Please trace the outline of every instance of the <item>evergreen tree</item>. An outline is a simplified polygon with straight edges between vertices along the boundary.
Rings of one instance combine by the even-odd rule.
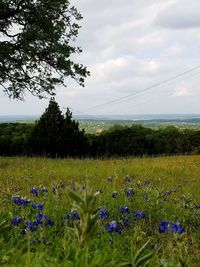
[[[72,113],[68,107],[67,109],[64,121],[64,134],[63,139],[64,147],[63,145],[65,155],[70,156],[79,156],[83,155],[86,151],[87,145],[87,141],[84,133],[84,129],[82,130],[79,129],[79,123],[72,119]]]
[[[49,105],[39,120],[36,124],[32,133],[31,140],[31,145],[33,148],[33,152],[38,154],[47,155],[55,157],[56,156],[60,156],[62,150],[63,142],[63,135],[64,117],[61,112],[58,105],[53,98],[49,101]]]

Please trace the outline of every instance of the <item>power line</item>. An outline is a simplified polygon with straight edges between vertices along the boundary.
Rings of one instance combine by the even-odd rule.
[[[196,70],[200,68],[200,65],[196,65],[198,66],[192,68],[188,70],[178,74],[160,82],[154,84],[150,86],[145,88],[139,92],[135,92],[127,95],[123,97],[117,98],[113,100],[97,105],[92,107],[86,110],[89,110],[99,108],[112,104],[116,104],[121,103],[125,101],[129,101],[129,99],[140,94],[151,90],[162,85],[174,80],[187,74]]]
[[[141,92],[136,92],[135,95],[131,96],[129,99],[120,101],[113,103],[113,105],[116,104],[118,104],[126,102],[134,98],[135,97],[144,95],[148,92],[143,92],[139,91]],[[164,85],[163,85],[164,87],[167,86],[171,85],[177,82],[175,81],[171,81],[171,82]],[[189,78],[191,78],[191,74],[190,77],[185,77],[178,81],[179,82],[181,82]],[[199,75],[199,72],[192,74],[192,77],[196,77],[194,76]],[[111,108],[112,105],[108,106],[105,106],[106,109]],[[140,105],[140,103],[136,103],[136,104],[133,105],[136,106]],[[147,101],[143,101],[144,104]]]

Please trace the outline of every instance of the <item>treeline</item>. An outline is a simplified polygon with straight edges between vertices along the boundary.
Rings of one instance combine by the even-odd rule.
[[[84,130],[80,130],[78,122],[72,119],[72,114],[68,108],[64,115],[63,115],[54,99],[51,99],[48,107],[39,120],[34,124],[8,123],[4,123],[0,124],[0,155],[9,156],[16,155],[63,157],[71,156],[74,157],[94,157],[117,156],[126,156],[159,155],[163,154],[167,155],[193,153],[200,153],[200,131],[186,129],[182,130],[172,126],[167,127],[163,129],[155,130],[138,125],[133,125],[130,127],[117,125],[98,135],[90,134],[85,134]]]

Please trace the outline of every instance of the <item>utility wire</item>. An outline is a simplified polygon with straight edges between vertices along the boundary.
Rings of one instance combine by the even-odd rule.
[[[188,70],[178,74],[160,82],[154,84],[150,86],[145,88],[139,92],[135,92],[127,95],[123,97],[117,98],[113,100],[97,105],[92,107],[86,110],[89,110],[103,107],[111,104],[115,104],[122,103],[122,102],[129,101],[129,99],[134,97],[140,94],[151,90],[155,88],[165,84],[171,81],[176,80],[176,79],[194,71],[200,68],[200,65],[196,65],[198,66],[192,68]]]

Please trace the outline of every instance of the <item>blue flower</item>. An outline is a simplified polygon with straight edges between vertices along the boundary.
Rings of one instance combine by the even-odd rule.
[[[99,217],[97,218],[102,219],[107,219],[108,218],[110,214],[108,210],[105,208],[101,208],[99,212]]]
[[[36,196],[38,196],[39,192],[37,188],[33,187],[30,189],[30,193]]]
[[[131,224],[130,218],[127,216],[122,216],[123,224],[125,227],[129,227]]]
[[[45,187],[41,189],[41,193],[47,193],[48,191],[49,190]]]
[[[112,220],[112,221],[108,223],[105,227],[106,230],[110,233],[117,232],[115,233],[121,234],[121,228],[119,224],[114,220]]]
[[[109,177],[107,178],[108,182],[112,182],[113,180],[113,178],[111,177]]]
[[[138,220],[139,219],[145,218],[145,214],[143,210],[141,211],[135,211],[133,217],[134,215],[134,218]]]
[[[52,222],[49,218],[45,223],[45,227],[49,227],[53,225],[53,220]]]
[[[170,225],[168,221],[162,221],[160,225],[158,231],[160,232],[158,233],[163,233],[168,229]]]
[[[78,212],[75,210],[74,211],[68,212],[66,216],[66,221],[68,222],[73,221],[71,222],[75,221],[79,221],[80,219]]]
[[[30,199],[27,199],[20,196],[13,196],[12,200],[16,205],[21,206],[26,206],[31,202]]]
[[[129,189],[125,189],[124,191],[127,196],[132,196],[136,193],[131,189],[133,188],[127,188]]]
[[[116,191],[112,193],[112,197],[115,198],[117,198],[118,194]]]
[[[44,208],[44,204],[42,203],[38,203],[37,207],[38,209],[38,211],[42,211]]]
[[[15,216],[12,220],[12,224],[15,226],[18,226],[19,224],[22,220],[23,219],[19,216]]]
[[[128,206],[124,206],[126,207],[121,207],[120,209],[120,213],[128,213],[130,209]]]
[[[196,210],[197,209],[200,209],[200,205],[195,205]]]
[[[175,222],[177,223],[172,223],[171,228],[173,233],[174,232],[179,233],[180,234],[184,232],[183,226],[182,228],[179,222]]]
[[[37,231],[37,226],[39,225],[38,222],[33,221],[35,222],[27,221],[25,223],[25,228],[29,229],[32,233],[33,232]]]
[[[126,175],[128,176],[125,176],[124,181],[126,183],[131,183],[132,180],[130,176]]]

